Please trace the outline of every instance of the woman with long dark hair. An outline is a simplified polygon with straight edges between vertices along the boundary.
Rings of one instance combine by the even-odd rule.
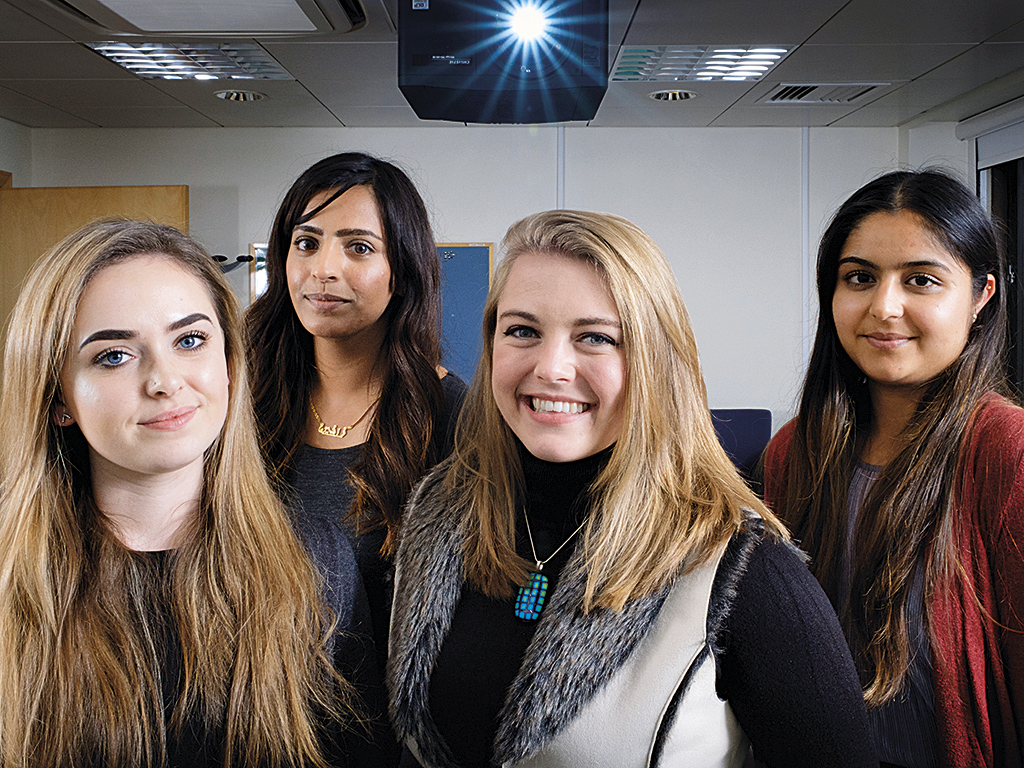
[[[811,567],[838,612],[860,672],[879,757],[886,766],[1021,766],[1024,734],[1024,412],[1006,398],[1005,363],[1007,269],[996,231],[974,195],[956,180],[938,171],[890,173],[862,187],[839,208],[821,240],[817,270],[820,307],[817,332],[797,418],[781,429],[768,448],[765,464],[766,501],[781,515],[811,557]]]
[[[690,768],[743,766],[749,753],[771,768],[872,766],[865,710],[836,616],[778,521],[743,482],[716,438],[689,318],[668,263],[652,239],[632,223],[611,214],[559,210],[529,216],[511,226],[484,312],[484,351],[458,427],[455,452],[423,481],[411,497],[399,541],[389,672],[393,724],[413,755],[427,768],[491,766],[621,768]]]
[[[295,534],[262,466],[248,392],[237,301],[208,254],[193,239],[167,226],[112,219],[87,226],[55,246],[33,266],[13,312],[6,339],[0,419],[5,435],[0,453],[0,762],[6,768],[70,768],[82,766],[321,766],[345,764],[338,739],[347,716],[350,688],[334,671],[332,624],[346,630],[352,617],[359,576],[343,537],[330,556],[350,568],[323,577]]]
[[[268,245],[266,292],[252,305],[247,316],[249,368],[266,463],[295,503],[299,529],[322,530],[324,523],[342,526],[351,536],[367,592],[380,662],[385,654],[391,595],[391,559],[403,504],[414,482],[447,453],[451,427],[466,387],[462,381],[441,369],[439,264],[425,206],[409,177],[393,164],[361,153],[343,153],[323,159],[306,170],[287,192],[275,218]]]

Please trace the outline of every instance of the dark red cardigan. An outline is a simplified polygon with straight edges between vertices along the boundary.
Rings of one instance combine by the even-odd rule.
[[[963,475],[956,490],[954,526],[963,577],[936,589],[932,596],[937,648],[933,648],[933,686],[943,766],[950,768],[1020,768],[1024,763],[1024,539],[1024,410],[992,395],[978,410],[968,436]],[[765,499],[769,506],[786,516],[783,508],[787,478],[787,456],[794,432],[795,420],[782,427],[767,448],[765,458]]]

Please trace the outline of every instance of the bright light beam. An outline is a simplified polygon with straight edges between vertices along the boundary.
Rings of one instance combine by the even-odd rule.
[[[511,30],[522,42],[531,42],[541,37],[547,29],[548,21],[544,12],[534,5],[522,5],[512,14],[511,23]]]

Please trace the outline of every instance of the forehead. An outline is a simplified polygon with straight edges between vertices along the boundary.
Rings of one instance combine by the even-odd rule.
[[[141,328],[151,323],[164,324],[196,311],[204,312],[217,322],[214,302],[209,288],[203,280],[165,254],[145,254],[106,267],[95,274],[86,286],[78,302],[75,323],[76,332],[86,332],[85,326],[111,328]]]
[[[850,233],[842,249],[842,256],[850,255],[856,251],[868,251],[878,256],[926,253],[931,257],[960,264],[960,260],[950,252],[919,214],[909,211],[899,211],[894,213],[879,211],[866,216]]]
[[[589,306],[600,308],[603,314],[618,317],[618,311],[604,272],[590,260],[556,252],[527,251],[517,256],[511,265],[498,302],[499,308],[518,302],[532,302],[547,305],[550,309],[560,311],[577,311]]]
[[[317,212],[313,217],[315,219],[325,215],[344,213],[350,215],[367,217],[379,221],[380,217],[379,209],[374,192],[368,185],[360,184],[351,187],[331,201],[323,210]],[[303,216],[307,216],[333,197],[337,193],[338,187],[318,192],[310,198],[303,210]]]

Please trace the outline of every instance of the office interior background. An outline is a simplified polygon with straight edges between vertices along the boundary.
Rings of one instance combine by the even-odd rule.
[[[508,225],[525,214],[556,207],[609,211],[633,220],[654,236],[673,267],[695,327],[712,408],[770,408],[776,430],[794,412],[815,322],[814,258],[817,241],[831,213],[856,187],[887,170],[937,165],[952,171],[989,199],[1016,204],[1013,189],[992,191],[993,172],[1024,156],[1024,5],[1017,0],[610,0],[608,91],[592,121],[537,125],[483,125],[418,119],[397,88],[398,0],[362,0],[366,23],[359,29],[283,35],[266,30],[229,40],[253,43],[279,64],[290,79],[236,81],[142,79],[86,46],[105,39],[84,16],[97,0],[72,0],[78,15],[54,0],[0,0],[0,169],[11,173],[14,187],[184,184],[189,188],[190,231],[212,251],[233,256],[266,239],[274,212],[287,187],[306,166],[331,153],[359,149],[391,159],[408,171],[425,197],[439,242],[499,242]],[[665,46],[786,49],[760,78],[660,80],[615,75],[631,52]],[[266,95],[251,103],[217,98],[214,92],[240,86]],[[690,91],[694,98],[659,102],[648,95],[667,88]],[[803,98],[777,98],[786,85],[802,85]],[[245,269],[229,274],[240,294],[247,290]]]

